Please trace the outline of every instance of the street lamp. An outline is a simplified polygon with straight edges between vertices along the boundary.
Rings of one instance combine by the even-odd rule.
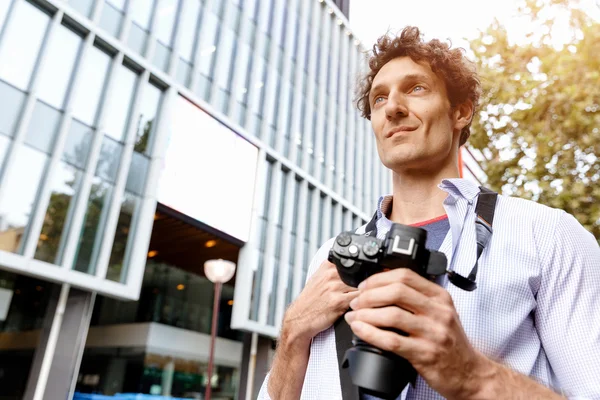
[[[211,339],[208,368],[208,382],[205,391],[205,400],[211,400],[212,382],[212,374],[214,358],[214,353],[219,307],[219,302],[221,293],[222,285],[232,278],[236,269],[236,264],[230,261],[219,259],[214,260],[209,260],[204,263],[204,272],[208,279],[215,284],[213,309],[211,331]]]

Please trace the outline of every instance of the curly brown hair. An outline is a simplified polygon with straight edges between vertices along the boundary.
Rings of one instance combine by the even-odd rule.
[[[379,38],[374,46],[368,61],[369,71],[359,79],[357,107],[364,118],[370,119],[371,111],[369,100],[369,95],[374,77],[386,63],[397,57],[408,56],[415,62],[427,62],[434,73],[441,77],[445,84],[451,106],[455,107],[470,99],[473,105],[473,111],[478,106],[481,90],[480,82],[474,64],[465,57],[462,49],[457,48],[451,49],[449,43],[444,43],[437,39],[433,39],[428,42],[423,41],[419,28],[410,26],[403,29],[399,36],[391,36],[387,34]],[[461,130],[460,145],[464,144],[470,135],[470,123]]]

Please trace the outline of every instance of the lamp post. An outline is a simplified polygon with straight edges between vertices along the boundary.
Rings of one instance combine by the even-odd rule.
[[[221,295],[222,284],[230,280],[233,276],[235,272],[236,266],[233,262],[220,259],[209,260],[204,263],[204,272],[208,279],[215,284],[213,309],[211,329],[211,337],[209,359],[207,375],[208,375],[208,382],[205,391],[205,400],[210,400],[212,391],[212,374],[214,359],[214,351],[216,339],[220,295]]]

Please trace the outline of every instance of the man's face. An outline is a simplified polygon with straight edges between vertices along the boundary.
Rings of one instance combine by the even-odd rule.
[[[415,62],[408,56],[392,59],[382,67],[374,78],[369,97],[369,103],[371,107],[371,122],[375,134],[379,156],[384,165],[394,171],[411,170],[439,170],[454,161],[461,127],[455,112],[451,114],[451,107],[443,80],[432,71],[428,64]]]

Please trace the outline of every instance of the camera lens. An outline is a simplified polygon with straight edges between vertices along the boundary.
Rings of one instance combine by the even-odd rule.
[[[363,250],[364,254],[370,257],[376,256],[379,250],[379,245],[376,241],[372,240],[366,242],[363,246]]]
[[[351,242],[352,241],[351,236],[347,233],[343,233],[339,234],[336,241],[337,241],[338,245],[342,246],[343,247],[348,246]]]

